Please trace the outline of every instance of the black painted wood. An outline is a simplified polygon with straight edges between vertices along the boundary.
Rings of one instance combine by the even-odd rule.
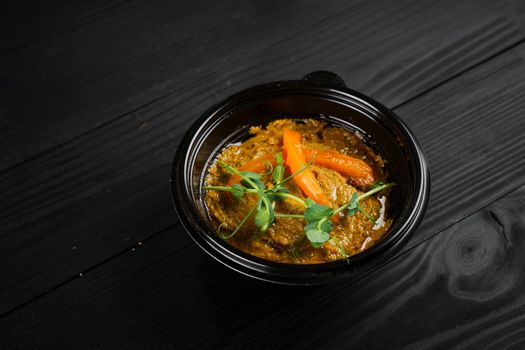
[[[278,339],[295,339],[299,347],[304,328],[300,327],[298,338],[287,338],[288,333],[279,333],[288,324],[295,328],[297,322],[303,326],[304,310],[314,309],[316,313],[327,305],[334,310],[345,310],[336,300],[346,303],[353,286],[344,287],[332,286],[305,289],[274,286],[251,280],[226,270],[204,256],[178,225],[176,229],[165,232],[128,253],[80,277],[76,280],[6,318],[7,323],[18,326],[7,327],[15,342],[24,341],[15,336],[30,328],[37,334],[26,345],[43,345],[49,339],[54,339],[64,345],[74,346],[80,337],[81,343],[96,346],[101,339],[105,342],[134,345],[141,344],[189,344],[193,341],[196,346],[209,347],[216,345],[242,346],[262,336],[262,342]],[[436,265],[437,273],[446,274],[433,248],[424,248],[428,242],[424,242],[415,251],[424,251],[398,266],[411,252],[405,254],[374,274],[359,282],[358,286],[368,286],[367,281],[375,281],[371,288],[359,293],[358,297],[366,296],[372,300],[362,312],[366,313],[378,300],[383,302],[374,311],[376,315],[387,315],[391,307],[390,297],[399,297],[402,303],[404,294],[395,292],[408,290],[416,278],[433,281],[426,271]],[[466,94],[470,82],[472,91],[481,91],[483,87],[496,86],[494,79],[514,83],[509,77],[516,74],[522,64],[513,51],[509,53],[433,92],[427,98],[435,102],[447,90],[445,102],[452,100],[459,88]],[[438,332],[453,333],[452,329],[463,322],[472,323],[475,319],[467,313],[466,318],[454,317],[445,312],[437,324],[426,322],[420,326],[423,330],[413,331],[412,338],[385,331],[386,335],[396,338],[387,342],[399,344],[416,341],[424,334],[434,335]],[[73,333],[70,338],[61,336],[60,324],[78,317],[72,329],[90,329],[95,332],[85,335]],[[492,232],[484,230],[481,235],[465,239],[471,246],[482,240],[480,251],[496,248],[489,246],[495,239],[483,236]],[[502,216],[508,219],[523,217],[523,208],[512,204],[503,204],[511,212]],[[336,318],[339,327],[359,327],[361,320],[357,318],[343,320]],[[498,341],[511,336],[519,327],[510,322],[510,328],[503,327]],[[328,341],[322,336],[332,337],[333,324],[321,316],[330,332],[319,332],[322,342]],[[523,202],[523,188],[510,196],[510,203]],[[479,273],[474,281],[467,281],[466,288],[487,287],[478,282]],[[413,263],[422,260],[421,254],[434,261],[429,265]],[[351,343],[354,339],[343,332],[341,344]],[[97,327],[104,320],[108,324],[123,323],[118,327]],[[487,309],[481,309],[478,314],[483,327]],[[393,285],[397,287],[385,295],[374,295]],[[428,211],[430,221],[435,216],[434,201]],[[421,313],[415,313],[416,319],[408,319],[408,327],[419,320]],[[396,270],[394,276],[383,280],[390,268]],[[479,226],[484,227],[486,222],[467,218]],[[453,227],[447,235],[456,237],[458,230]],[[413,265],[418,269],[409,275],[406,270]],[[357,302],[352,298],[348,308],[353,310]],[[383,327],[399,323],[395,317]],[[422,286],[412,289],[413,294],[426,288]],[[519,262],[512,262],[512,269],[519,269]],[[489,195],[488,191],[480,194],[486,201]],[[443,296],[440,302],[445,305],[450,301]],[[496,318],[494,328],[498,329],[500,318]],[[52,322],[48,325],[41,321],[43,317]],[[439,218],[444,221],[451,220],[442,214]],[[477,106],[482,102],[475,99],[471,102]],[[376,336],[372,334],[366,341],[373,341]],[[430,241],[442,240],[441,234]],[[399,288],[393,282],[404,281]],[[146,326],[151,323],[156,324],[153,329]],[[373,343],[379,348],[385,343]],[[472,105],[465,109],[476,111]],[[393,316],[404,318],[404,313]],[[160,317],[162,323],[153,321]],[[522,232],[518,223],[517,233]],[[453,157],[454,162],[463,159]],[[460,340],[465,334],[459,333]],[[500,96],[499,101],[507,101]],[[203,332],[207,337],[199,337]],[[445,110],[443,116],[450,114]],[[396,343],[397,335],[401,340]]]
[[[398,104],[443,80],[525,38],[523,27],[523,8],[511,1],[456,2],[451,6],[449,1],[424,2],[409,0],[392,2],[376,1],[347,2],[333,0],[327,1],[259,2],[161,1],[124,1],[114,0],[82,3],[61,2],[49,6],[20,5],[14,10],[1,12],[3,53],[0,57],[0,127],[1,171],[120,117],[140,126],[144,120],[133,120],[133,112],[166,95],[173,101],[184,91],[192,92],[192,98],[184,97],[190,105],[197,105],[194,110],[176,109],[174,114],[185,113],[192,117],[217,100],[250,85],[273,80],[295,78],[319,68],[336,70],[346,78],[352,87],[370,94],[391,105]]]
[[[95,348],[101,346],[131,348],[154,348],[165,347],[211,349],[221,348],[316,349],[339,349],[358,348],[377,349],[409,347],[415,349],[431,348],[520,349],[525,343],[524,257],[525,243],[525,187],[522,187],[430,239],[421,243],[356,283],[306,288],[274,285],[250,279],[228,270],[202,254],[194,244],[184,244],[189,240],[178,226],[117,257],[1,320],[0,325],[6,335],[0,341],[5,347],[36,348]]]
[[[407,0],[390,4],[376,1],[334,2],[169,2],[113,1],[81,3],[63,2],[41,5],[17,4],[0,13],[0,275],[0,348],[188,347],[341,348],[523,348],[525,328],[521,295],[525,189],[524,161],[525,60],[524,5],[522,1],[434,2],[424,3]],[[394,107],[420,138],[431,164],[434,191],[423,226],[398,256],[371,274],[343,284],[311,288],[276,286],[254,281],[223,268],[203,254],[186,236],[171,209],[167,179],[172,155],[179,138],[197,114],[218,100],[244,87],[269,80],[295,78],[318,68],[335,70],[352,86]]]
[[[496,9],[467,3],[452,7],[445,4],[381,7],[368,3],[346,7],[340,11],[307,24],[304,30],[282,38],[261,34],[261,40],[277,40],[252,52],[249,60],[235,55],[226,60],[229,68],[205,73],[194,72],[169,95],[152,100],[139,108],[103,124],[35,158],[1,172],[0,190],[3,197],[0,207],[1,240],[6,253],[0,257],[0,275],[6,286],[0,293],[0,312],[8,311],[175,223],[176,219],[171,208],[167,181],[171,159],[178,139],[195,116],[215,101],[240,88],[270,78],[291,78],[320,67],[337,70],[352,85],[371,93],[387,104],[399,104],[491,57],[520,39],[519,10],[508,15],[510,4]],[[518,116],[521,104],[522,54],[518,49],[464,79],[441,88],[438,94],[403,107],[398,111],[420,136],[431,158],[432,167],[438,169],[437,186],[450,188],[449,195],[457,190],[453,185],[474,165],[483,168],[506,151],[499,149],[486,156],[471,148],[459,149],[448,147],[449,143],[431,133],[437,128],[431,121],[437,121],[451,140],[474,129],[471,143],[483,144],[488,149],[496,146],[500,138],[517,139],[521,125]],[[417,239],[422,239],[438,229],[452,223],[521,183],[520,178],[505,178],[519,174],[519,164],[506,157],[501,167],[509,166],[503,177],[495,182],[489,194],[464,203],[455,201],[455,197],[439,198],[437,204],[445,207],[442,216],[440,209],[429,213],[431,219]],[[517,124],[502,124],[486,142],[484,132],[492,114],[481,112],[485,120],[477,125],[478,116],[469,110],[485,103],[488,109],[510,104],[508,118]],[[71,117],[61,115],[78,128],[85,128],[83,115],[73,113]],[[41,131],[47,138],[60,137],[69,128]],[[509,83],[513,94],[490,90],[492,85]],[[488,179],[501,175],[497,167],[493,175],[484,178],[479,172],[473,174],[473,180]],[[94,103],[89,108],[111,108],[115,103]],[[311,14],[305,10],[296,25],[304,25]],[[189,52],[192,63],[204,54],[198,50]],[[456,113],[464,122],[457,126],[449,118]],[[518,140],[510,155],[518,154],[523,144]],[[476,86],[476,81],[492,74],[492,79]],[[455,16],[465,19],[453,25],[448,25]],[[207,34],[207,40],[214,41],[217,30]],[[488,101],[494,92],[502,102]],[[243,39],[240,28],[229,28]],[[392,49],[392,56],[380,54],[387,48]],[[453,157],[456,166],[452,168],[447,157]],[[245,48],[243,40],[236,43],[241,50]],[[498,69],[506,72],[502,78],[497,75]],[[123,79],[111,75],[112,83]],[[465,96],[457,100],[458,90]],[[452,174],[442,173],[443,169],[450,169]],[[433,36],[437,27],[441,35]],[[203,65],[216,66],[206,60]],[[115,9],[115,16],[124,15]],[[5,80],[7,86],[15,83]]]
[[[347,349],[349,344],[367,348],[404,347],[419,349],[428,348],[497,349],[512,348],[516,349],[525,347],[525,299],[523,294],[525,266],[523,253],[525,245],[525,186],[453,226],[439,235],[413,249],[378,271],[355,284],[342,289],[314,307],[303,307],[296,317],[301,320],[301,328],[289,321],[257,341],[268,348],[304,347],[339,349]],[[322,319],[324,332],[304,337],[304,329],[314,329]]]

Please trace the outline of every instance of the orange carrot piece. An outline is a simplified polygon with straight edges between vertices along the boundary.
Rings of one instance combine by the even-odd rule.
[[[345,155],[333,150],[319,150],[303,148],[303,152],[307,161],[313,161],[315,164],[332,169],[343,175],[349,176],[358,186],[364,186],[372,184],[374,181],[373,171],[371,167],[362,160]]]
[[[296,173],[302,170],[302,168],[307,164],[301,148],[301,137],[300,133],[288,129],[284,129],[283,136],[283,144],[286,155],[285,163],[290,169],[291,173]],[[319,183],[310,169],[306,169],[293,177],[293,179],[301,190],[311,199],[320,204],[330,206],[329,202],[324,193]]]
[[[267,171],[268,163],[272,164],[274,168],[276,165],[276,161],[274,155],[269,153],[263,155],[248,162],[242,166],[237,169],[240,171],[247,171],[259,173]],[[230,186],[241,181],[241,177],[235,174],[233,174],[228,181],[227,186]]]

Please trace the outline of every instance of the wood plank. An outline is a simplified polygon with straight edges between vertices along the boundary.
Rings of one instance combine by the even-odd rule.
[[[170,203],[168,182],[170,163],[177,141],[196,115],[210,102],[232,92],[223,79],[211,80],[204,79],[184,85],[176,94],[152,103],[28,162],[1,173],[0,190],[3,199],[0,205],[1,242],[5,252],[0,258],[0,276],[8,287],[0,291],[0,312],[5,312],[27,301],[176,222]],[[429,155],[432,169],[449,169],[435,179],[435,186],[446,189],[433,195],[427,223],[414,239],[414,243],[461,218],[521,183],[522,158],[515,160],[511,157],[523,151],[523,141],[519,133],[522,121],[519,117],[523,101],[523,49],[515,50],[459,79],[442,87],[427,97],[405,106],[398,111],[416,131]],[[336,57],[342,61],[332,66],[346,72],[343,77],[349,77],[352,71],[357,78],[361,67],[351,67],[341,60],[352,57],[352,52],[346,51],[335,41],[331,58],[326,57],[327,50],[297,50],[300,59],[287,61],[295,48],[301,48],[318,35],[321,39],[333,26],[345,28],[345,16],[315,27],[290,41],[282,41],[262,51],[253,65],[239,65],[233,74],[226,72],[222,78],[235,77],[234,85],[250,84],[264,75],[268,65],[275,64],[275,75],[286,71],[307,72]],[[470,59],[463,62],[460,54],[462,39],[419,59],[435,65],[440,58],[445,57],[444,64],[450,64],[450,57],[466,66],[471,63]],[[488,192],[463,202],[455,194],[465,194],[465,187],[455,187],[466,175],[473,181],[494,181],[487,185]],[[486,134],[494,105],[507,109],[505,116],[509,121],[491,129],[492,134]],[[381,86],[391,79],[405,81],[407,77],[392,69],[391,75],[370,85]],[[471,137],[458,147],[451,147],[449,140],[461,139],[468,132]],[[427,131],[436,129],[436,122],[447,138],[436,138]],[[508,149],[498,148],[500,139],[517,141]],[[491,34],[488,26],[482,37],[499,41],[502,35]],[[468,145],[483,144],[488,153],[480,153]],[[500,164],[485,175],[478,169],[484,169],[490,164]],[[378,52],[365,50],[368,54],[371,62]],[[463,122],[456,125],[450,115],[455,115]],[[460,101],[457,96],[457,90],[464,94]],[[421,89],[430,84],[430,80],[420,85]],[[464,55],[472,50],[467,44]],[[471,39],[473,33],[461,33]],[[456,53],[447,56],[448,49]],[[473,114],[474,107],[482,110]]]
[[[60,11],[51,7],[47,16],[35,11],[41,18],[33,19],[33,12],[24,8],[13,15],[14,21],[7,21],[7,25],[25,29],[12,38],[5,38],[7,43],[14,41],[19,47],[13,48],[7,44],[7,54],[0,57],[2,83],[0,91],[3,112],[1,125],[7,130],[0,148],[4,154],[0,169],[4,169],[93,128],[119,117],[159,97],[176,93],[180,86],[186,86],[189,82],[207,80],[212,74],[217,78],[246,60],[251,59],[271,44],[308,28],[312,23],[333,14],[337,4],[333,1],[323,4],[311,1],[285,5],[275,1],[263,7],[244,1],[210,3],[202,0],[183,3],[168,1],[151,2],[73,4]],[[27,143],[25,138],[31,138],[33,142]],[[293,9],[295,16],[289,16]]]
[[[162,96],[176,97],[181,88],[200,81],[196,94],[206,91],[209,97],[203,107],[247,86],[271,80],[295,78],[318,68],[337,70],[355,88],[370,94],[391,105],[398,104],[441,81],[523,39],[523,10],[511,1],[494,3],[490,1],[449,3],[443,0],[426,4],[412,0],[392,3],[373,1],[346,4],[333,0],[329,2],[276,2],[260,6],[246,1],[210,3],[202,0],[183,3],[169,1],[147,2],[70,3],[31,10],[26,7],[12,12],[4,12],[6,35],[16,30],[16,35],[4,37],[5,52],[0,58],[0,125],[3,131],[0,137],[0,170],[19,163],[117,118],[129,118],[129,113]],[[32,14],[40,14],[35,20]]]
[[[289,322],[260,339],[255,345],[262,344],[268,348],[289,348],[324,347],[332,349],[345,349],[350,346],[380,349],[384,347],[422,349],[431,348],[492,349],[521,348],[525,345],[525,298],[522,292],[525,287],[524,273],[525,229],[525,186],[455,225],[438,236],[410,251],[383,268],[359,282],[340,290],[315,307],[300,306],[295,319],[300,321],[301,327]],[[304,336],[304,329],[316,329],[322,323],[323,332],[311,332],[309,337]]]
[[[4,348],[96,348],[101,346],[198,348],[202,349],[251,348],[286,349],[323,348],[336,349],[359,348],[376,349],[409,347],[414,349],[435,348],[506,348],[519,348],[525,344],[525,298],[522,293],[525,283],[523,279],[525,240],[522,234],[525,229],[525,186],[522,187],[436,236],[420,244],[357,283],[305,288],[274,285],[246,278],[224,268],[210,258],[205,258],[195,245],[189,244],[179,225],[99,267],[0,320],[4,335],[0,341]]]

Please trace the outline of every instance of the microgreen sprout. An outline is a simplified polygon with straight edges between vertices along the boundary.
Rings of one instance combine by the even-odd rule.
[[[277,218],[287,218],[302,219],[307,223],[304,227],[304,234],[299,241],[306,237],[314,248],[320,248],[329,240],[339,247],[344,257],[348,256],[343,245],[337,238],[330,234],[334,228],[332,218],[346,211],[346,215],[353,216],[360,212],[370,221],[375,224],[376,219],[361,206],[360,201],[379,192],[393,187],[396,183],[388,183],[378,182],[371,185],[370,190],[360,195],[354,191],[349,201],[336,209],[314,202],[311,198],[304,199],[293,194],[283,185],[313,164],[307,163],[297,172],[285,178],[284,158],[280,152],[275,157],[276,164],[274,167],[269,161],[269,171],[263,174],[247,171],[241,171],[223,162],[217,162],[226,172],[241,177],[240,183],[229,186],[206,186],[203,190],[213,190],[230,192],[236,198],[240,199],[246,194],[256,194],[258,198],[256,205],[251,208],[235,229],[228,235],[220,234],[222,238],[227,239],[234,236],[248,220],[251,216],[255,214],[254,222],[261,232],[267,231]],[[274,212],[275,202],[285,198],[291,199],[303,205],[305,209],[303,214],[288,214]],[[273,183],[268,189],[262,180],[262,176],[269,176],[273,179]]]

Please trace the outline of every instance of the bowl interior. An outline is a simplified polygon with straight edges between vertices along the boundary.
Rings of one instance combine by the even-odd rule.
[[[201,127],[202,132],[206,131],[205,135],[192,151],[193,155],[193,161],[189,167],[191,172],[187,173],[191,179],[190,190],[193,202],[197,205],[200,214],[203,220],[209,221],[204,202],[204,193],[200,190],[204,181],[207,169],[210,163],[225,145],[235,142],[242,141],[248,137],[248,131],[250,127],[260,125],[264,126],[273,120],[283,118],[314,118],[326,120],[329,124],[353,130],[359,133],[365,141],[369,145],[384,158],[386,170],[389,180],[396,182],[397,186],[393,189],[389,209],[389,215],[394,218],[394,222],[402,221],[404,215],[403,210],[409,200],[410,187],[414,177],[407,161],[410,157],[410,153],[405,146],[402,135],[389,125],[387,118],[378,111],[370,108],[366,105],[353,105],[324,97],[318,97],[295,95],[289,95],[255,101],[233,108],[209,123],[205,123]]]

